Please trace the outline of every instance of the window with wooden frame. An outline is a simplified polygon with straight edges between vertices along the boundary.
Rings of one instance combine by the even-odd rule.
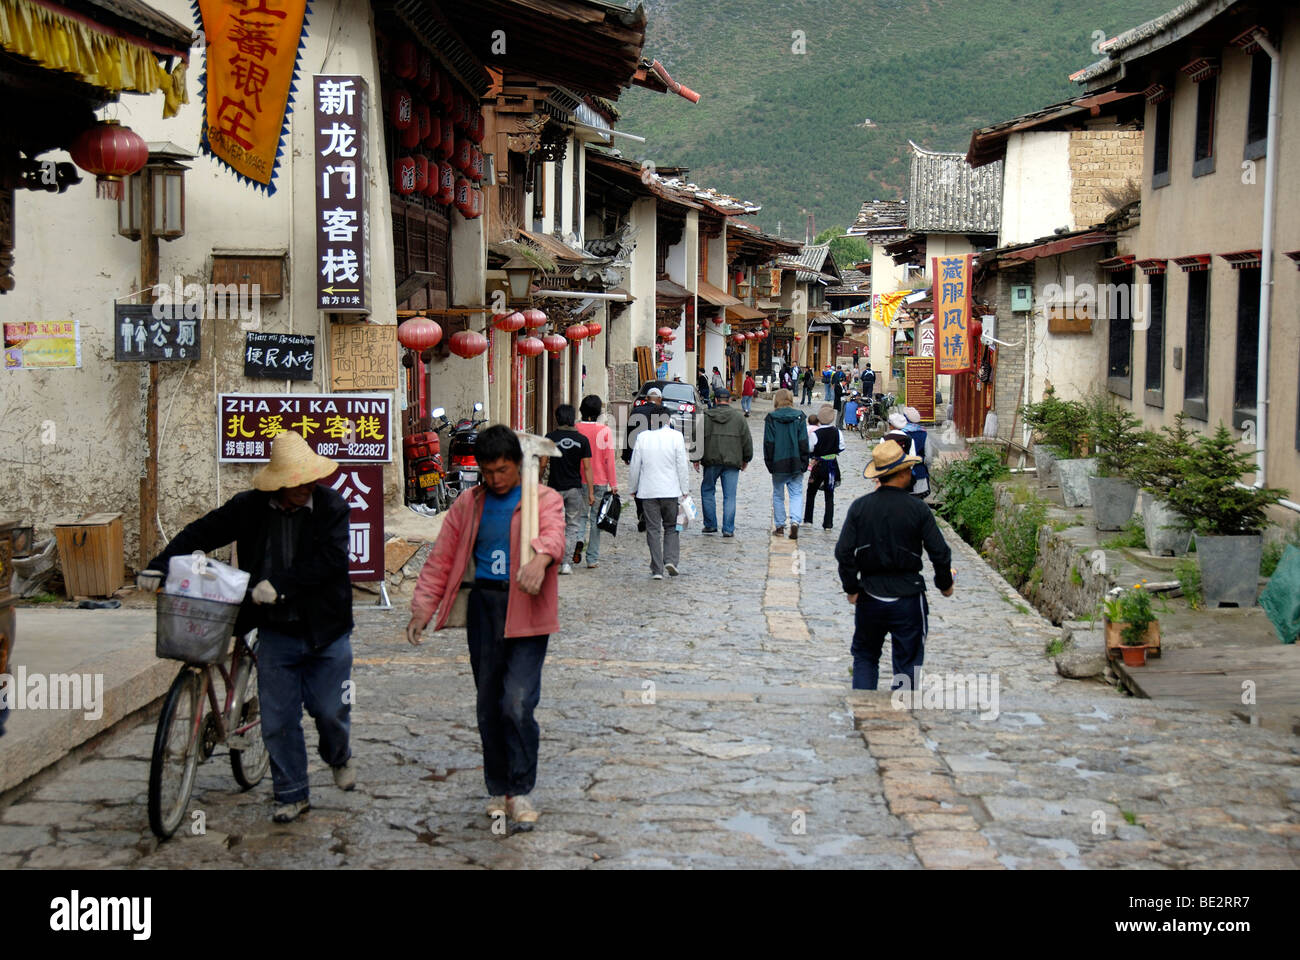
[[[1111,277],[1119,282],[1108,284],[1107,310],[1108,326],[1107,388],[1109,392],[1132,399],[1132,312],[1133,270],[1126,271],[1113,273]]]
[[[556,237],[563,236],[564,160],[561,156],[554,161],[554,183],[552,213],[553,224],[552,232]]]
[[[546,166],[544,162],[536,159],[534,166],[532,200],[532,232],[544,232],[544,221],[546,206]]]
[[[1209,76],[1197,83],[1197,105],[1195,133],[1193,176],[1198,177],[1213,173],[1215,169],[1215,133],[1217,90],[1217,76]]]
[[[1242,429],[1246,421],[1256,419],[1258,415],[1257,389],[1259,318],[1261,290],[1261,270],[1256,266],[1239,268],[1237,272],[1239,285],[1238,292],[1234,386],[1233,425],[1234,429]]]
[[[1170,180],[1170,139],[1172,99],[1166,99],[1155,105],[1153,148],[1152,188],[1155,189],[1169,185]]]
[[[1192,418],[1208,422],[1208,361],[1210,273],[1206,270],[1198,270],[1186,274],[1188,282],[1184,377],[1184,411]]]
[[[1145,371],[1145,387],[1144,400],[1148,406],[1163,408],[1164,336],[1165,324],[1166,277],[1163,273],[1148,276],[1148,292]]]
[[[1269,95],[1272,64],[1271,59],[1267,53],[1259,52],[1252,55],[1252,60],[1244,160],[1254,160],[1266,156],[1267,142]]]

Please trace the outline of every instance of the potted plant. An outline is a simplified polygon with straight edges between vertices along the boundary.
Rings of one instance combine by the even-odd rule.
[[[1267,508],[1288,495],[1283,489],[1244,486],[1240,478],[1257,470],[1252,454],[1240,451],[1228,430],[1221,422],[1213,435],[1197,437],[1188,456],[1179,466],[1179,482],[1166,492],[1170,507],[1184,516],[1195,536],[1205,606],[1213,608],[1228,602],[1244,608],[1255,605],[1258,589],[1258,577],[1263,545],[1262,531],[1267,522]]]
[[[1152,555],[1181,557],[1187,554],[1192,534],[1188,520],[1169,506],[1169,492],[1182,483],[1182,467],[1191,462],[1195,433],[1186,427],[1186,413],[1179,411],[1172,427],[1165,426],[1157,433],[1151,434],[1137,456],[1130,475],[1144,493],[1142,513],[1147,549]]]
[[[1159,655],[1160,645],[1159,623],[1152,606],[1151,596],[1140,582],[1104,601],[1105,640],[1108,656],[1116,649],[1121,650],[1126,666],[1141,666],[1145,664],[1148,649],[1153,649]]]
[[[1095,462],[1087,458],[1090,451],[1088,406],[1078,401],[1061,400],[1049,385],[1041,402],[1027,405],[1022,409],[1022,416],[1039,440],[1033,447],[1039,482],[1045,484],[1055,481],[1060,483],[1066,507],[1088,506],[1091,499],[1086,477],[1096,469]]]
[[[1139,458],[1140,451],[1151,438],[1149,432],[1141,431],[1139,418],[1107,398],[1097,398],[1089,404],[1092,435],[1098,447],[1097,475],[1088,478],[1096,527],[1100,531],[1116,531],[1126,527],[1136,505],[1138,485],[1129,478]]]

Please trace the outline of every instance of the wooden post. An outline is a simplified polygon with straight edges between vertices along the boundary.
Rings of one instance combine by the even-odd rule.
[[[561,452],[556,444],[547,438],[516,431],[523,451],[523,461],[521,465],[521,487],[520,568],[534,558],[532,542],[539,534],[540,525],[538,492],[541,456],[559,456]]]
[[[157,361],[149,361],[148,384],[146,400],[146,455],[143,476],[140,483],[139,568],[143,569],[157,552],[156,521],[158,498],[158,397],[159,365]],[[153,210],[152,177],[147,167],[141,174],[142,187],[141,206],[141,250],[140,273],[143,303],[151,303],[155,300],[153,290],[158,281],[159,271],[159,241],[152,231]]]

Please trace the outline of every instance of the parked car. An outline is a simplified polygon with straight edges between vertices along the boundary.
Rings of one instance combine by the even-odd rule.
[[[645,406],[649,403],[647,396],[649,389],[657,387],[663,395],[663,406],[668,412],[673,421],[673,427],[682,432],[689,452],[693,450],[697,433],[696,422],[703,412],[703,405],[694,385],[677,381],[651,380],[643,383],[633,400],[623,458],[625,462],[630,460],[632,447],[635,443],[636,435],[645,424],[636,419],[638,408]]]

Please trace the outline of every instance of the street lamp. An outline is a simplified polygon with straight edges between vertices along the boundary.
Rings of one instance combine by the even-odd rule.
[[[127,178],[124,193],[118,204],[118,230],[120,235],[135,240],[145,237],[147,225],[149,236],[169,241],[185,235],[185,194],[184,179],[187,166],[179,161],[195,159],[195,155],[169,142],[149,142],[149,160],[141,170]]]
[[[507,275],[511,299],[517,302],[526,302],[531,300],[531,290],[536,269],[535,265],[521,257],[515,257],[505,264],[503,268]]]

